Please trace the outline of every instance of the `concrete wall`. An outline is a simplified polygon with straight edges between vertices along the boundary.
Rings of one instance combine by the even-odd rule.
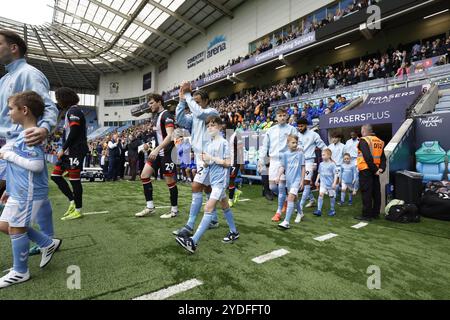
[[[98,118],[100,126],[103,126],[105,121],[123,121],[138,120],[148,118],[148,115],[144,115],[138,118],[132,116],[131,113],[133,106],[111,107],[104,107],[104,101],[106,100],[125,99],[142,96],[155,91],[157,84],[157,77],[154,66],[150,65],[142,69],[120,74],[121,73],[110,74],[100,77],[99,86],[99,95],[97,101],[97,108]],[[152,72],[152,86],[150,89],[143,91],[143,75],[149,72]],[[119,82],[119,90],[117,94],[110,94],[110,82]]]
[[[289,23],[333,2],[329,0],[284,0],[280,1],[266,0],[251,0],[245,2],[234,11],[234,18],[223,17],[207,30],[206,36],[200,35],[191,40],[188,44],[186,48],[181,48],[174,52],[168,62],[168,69],[164,71],[160,74],[160,80],[158,84],[158,91],[164,91],[172,88],[177,85],[183,80],[194,80],[202,73],[211,70],[220,65],[224,65],[231,59],[246,55],[249,50],[249,44],[253,41],[280,28]],[[215,37],[223,34],[227,40],[227,49],[198,65],[189,69],[187,67],[187,60],[195,56],[202,51],[206,50],[209,42]]]

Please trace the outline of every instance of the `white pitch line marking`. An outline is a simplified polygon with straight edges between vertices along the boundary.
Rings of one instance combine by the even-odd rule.
[[[269,253],[252,259],[252,261],[258,264],[261,264],[267,261],[281,257],[289,253],[291,253],[290,252],[284,249],[278,249],[280,250],[276,250]]]
[[[318,237],[317,237],[313,239],[321,242],[322,242],[330,239],[339,235],[332,233],[331,233]]]
[[[168,298],[176,294],[190,290],[194,288],[203,284],[204,283],[196,279],[192,279],[173,286],[145,295],[132,299],[133,300],[163,300]]]
[[[171,206],[158,206],[154,208],[158,209],[162,209],[171,208]]]
[[[106,214],[110,212],[108,211],[102,211],[100,212],[95,212],[83,213],[83,215],[93,215],[102,214]]]
[[[357,229],[363,228],[364,227],[368,225],[368,223],[364,222],[362,222],[357,224],[353,226],[352,227],[352,228]]]

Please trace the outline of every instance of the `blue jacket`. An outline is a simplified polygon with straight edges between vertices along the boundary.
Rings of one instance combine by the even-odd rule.
[[[40,95],[44,100],[45,106],[44,115],[38,121],[38,126],[45,128],[50,132],[56,125],[58,114],[58,109],[49,96],[50,86],[48,81],[44,74],[34,67],[28,64],[25,59],[19,59],[14,61],[5,67],[7,73],[0,79],[0,137],[10,138],[13,131],[21,131],[24,129],[19,125],[12,124],[10,117],[8,115],[8,101],[9,97],[17,93],[30,90],[34,91]]]

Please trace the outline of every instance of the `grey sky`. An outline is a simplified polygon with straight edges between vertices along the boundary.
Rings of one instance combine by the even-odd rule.
[[[48,7],[48,5],[53,6],[55,0],[0,0],[0,3],[3,3],[2,9],[0,12],[0,16],[4,17],[21,22],[25,22],[29,24],[38,25],[42,24],[46,22],[50,23],[52,18],[53,13],[53,9]]]

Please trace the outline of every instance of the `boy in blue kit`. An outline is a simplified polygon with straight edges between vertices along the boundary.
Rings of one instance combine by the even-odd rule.
[[[0,224],[7,225],[11,239],[14,264],[9,273],[0,279],[0,289],[5,287],[26,281],[30,278],[28,267],[29,246],[30,240],[34,242],[41,248],[42,256],[40,267],[45,267],[50,261],[54,253],[60,246],[61,240],[53,239],[38,231],[34,230],[31,226],[35,219],[42,214],[42,210],[48,210],[48,175],[45,164],[44,149],[40,146],[26,146],[24,131],[21,131],[11,150],[0,154],[0,158],[7,161],[6,175],[8,183],[6,193],[8,197],[4,210],[0,219]],[[43,114],[45,105],[43,99],[36,93],[31,90],[11,96],[9,100],[9,115],[13,123],[21,125],[25,130],[36,126],[38,118]]]
[[[172,232],[174,235],[182,237],[191,236],[193,233],[195,223],[197,216],[201,209],[203,200],[203,192],[205,192],[208,200],[211,192],[208,173],[209,169],[203,165],[203,161],[201,155],[204,151],[209,139],[206,128],[205,120],[210,116],[215,115],[219,115],[218,111],[210,106],[210,101],[208,93],[203,90],[199,90],[192,94],[191,84],[185,80],[181,85],[179,95],[180,100],[176,110],[176,120],[179,127],[187,129],[191,132],[191,145],[195,155],[195,162],[197,167],[195,176],[192,185],[192,200],[188,220],[185,226]],[[210,228],[219,228],[216,210],[213,211],[213,219]],[[186,114],[186,106],[192,113]]]
[[[225,217],[229,226],[230,230],[229,234],[222,241],[226,243],[231,243],[239,238],[239,233],[236,228],[232,212],[229,206],[226,191],[228,187],[229,179],[229,169],[231,162],[230,148],[227,140],[222,137],[220,133],[220,129],[222,125],[221,117],[213,115],[208,117],[206,121],[207,130],[208,134],[211,138],[201,156],[205,166],[209,168],[208,173],[212,191],[210,197],[205,206],[204,215],[193,237],[176,236],[176,242],[191,253],[194,253],[201,237],[210,227],[211,222],[213,218],[213,212],[218,202],[220,202]]]
[[[322,152],[322,157],[323,161],[319,165],[318,175],[316,179],[316,185],[319,188],[318,208],[313,214],[317,216],[322,216],[323,199],[325,194],[329,194],[331,208],[328,215],[333,217],[335,214],[335,204],[336,188],[338,181],[338,174],[336,164],[331,160],[332,154],[331,149],[324,149]]]
[[[284,174],[279,180],[278,184],[275,183],[280,165],[280,158],[282,154],[288,150],[287,143],[287,136],[293,134],[297,134],[297,130],[291,126],[287,124],[287,110],[281,106],[276,112],[277,125],[270,128],[266,133],[263,140],[263,143],[259,150],[258,172],[261,174],[265,171],[267,162],[270,162],[268,175],[269,177],[269,187],[272,192],[278,195],[278,207],[276,212],[271,221],[278,222],[281,220],[281,216],[286,198],[286,187]]]
[[[289,195],[288,194],[287,210],[285,220],[277,226],[286,230],[290,228],[290,220],[293,213],[299,190],[303,189],[303,183],[305,175],[305,164],[303,152],[298,149],[298,135],[289,135],[287,139],[287,143],[289,150],[281,156],[281,167],[279,168],[278,177],[275,182],[278,182],[283,174],[286,176],[286,185]]]
[[[340,205],[343,205],[345,203],[346,191],[348,188],[349,192],[349,205],[352,206],[352,198],[357,192],[356,186],[356,182],[358,177],[357,167],[352,163],[350,153],[345,153],[343,162],[341,170],[341,188],[342,186],[341,194],[341,198]]]

